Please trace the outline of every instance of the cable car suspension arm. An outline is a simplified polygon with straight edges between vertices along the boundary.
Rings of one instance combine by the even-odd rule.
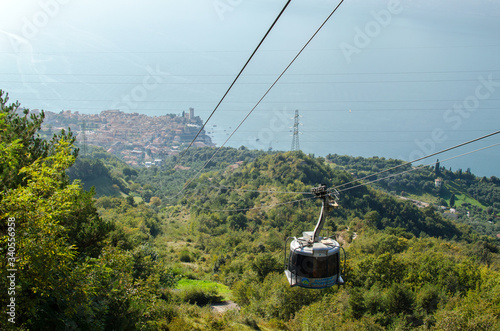
[[[313,237],[311,238],[312,242],[319,242],[319,235],[324,225],[326,219],[326,215],[327,211],[333,208],[337,208],[338,206],[337,201],[339,197],[339,193],[335,188],[331,189],[327,189],[325,183],[319,186],[312,189],[312,192],[315,197],[322,199],[322,207],[320,215],[316,226],[313,233]]]

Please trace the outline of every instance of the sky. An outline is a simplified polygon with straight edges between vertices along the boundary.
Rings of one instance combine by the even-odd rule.
[[[345,1],[262,101],[258,102],[339,2],[329,0],[293,0],[207,126],[215,142],[220,146],[254,106],[255,111],[228,142],[228,146],[246,145],[251,148],[289,150],[292,139],[289,134],[295,109],[300,111],[301,148],[306,152],[324,155],[331,153],[366,156],[381,156],[411,160],[496,131],[500,122],[500,0],[457,1],[357,0]],[[284,5],[286,1],[268,0],[192,0],[186,1],[44,0],[32,1],[0,0],[0,88],[8,92],[11,100],[19,100],[23,106],[57,112],[68,109],[85,113],[97,113],[108,108],[154,116],[181,112],[193,107],[197,115],[206,120]],[[454,168],[471,168],[476,174],[500,176],[500,150],[498,146],[442,163]],[[500,143],[500,139],[496,136],[440,157],[444,159]]]

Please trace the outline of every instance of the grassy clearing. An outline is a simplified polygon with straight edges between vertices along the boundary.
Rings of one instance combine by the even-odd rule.
[[[458,207],[462,205],[464,203],[468,203],[472,205],[477,206],[484,209],[487,208],[487,207],[481,204],[481,203],[467,195],[463,194],[455,194],[456,198],[455,206]]]
[[[475,199],[466,193],[465,189],[456,183],[450,182],[445,184],[447,190],[451,192],[449,193],[454,193],[456,198],[455,205],[457,207],[461,206],[464,203],[468,203],[470,204],[485,209],[487,207],[485,206]],[[446,199],[449,201],[450,196]]]
[[[421,195],[411,194],[409,194],[406,196],[407,198],[415,200],[420,201],[431,204],[437,204],[439,199],[431,194],[427,193],[425,193]]]
[[[223,301],[231,300],[231,296],[232,294],[230,289],[225,285],[218,283],[210,281],[204,280],[182,279],[177,282],[176,289],[181,290],[187,290],[193,288],[204,290],[210,290],[215,289],[222,298]]]

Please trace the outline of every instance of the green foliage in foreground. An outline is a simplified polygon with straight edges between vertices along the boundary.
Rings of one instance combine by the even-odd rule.
[[[109,236],[121,228],[99,216],[92,200],[93,192],[84,192],[78,180],[70,182],[65,171],[74,163],[78,152],[74,147],[72,134],[63,132],[48,142],[42,142],[37,135],[44,114],[27,116],[29,112],[25,109],[24,116],[18,113],[19,104],[8,105],[0,90],[0,155],[6,166],[1,173],[0,218],[0,250],[5,257],[0,260],[0,286],[6,290],[0,293],[1,303],[11,302],[15,298],[15,314],[9,322],[5,313],[0,320],[0,329],[61,330],[73,329],[90,330],[118,329],[123,330],[148,329],[155,330],[168,323],[173,310],[168,304],[171,297],[168,290],[175,282],[170,270],[161,262],[146,240],[136,242],[128,249],[122,249],[111,243]],[[15,269],[15,282],[7,277],[8,269]],[[14,251],[7,248],[14,247]]]
[[[94,191],[85,191],[78,178],[69,178],[67,172],[78,156],[71,133],[63,132],[50,141],[42,142],[37,134],[44,115],[20,115],[16,104],[9,106],[1,93],[0,132],[1,191],[0,200],[0,250],[8,258],[9,243],[13,242],[8,220],[15,217],[16,315],[15,329],[28,330],[434,330],[500,330],[500,256],[496,239],[481,235],[468,226],[446,219],[432,207],[420,209],[409,201],[402,201],[369,187],[363,186],[343,191],[339,209],[330,212],[324,232],[336,237],[346,249],[348,258],[344,270],[345,286],[313,291],[289,286],[283,272],[283,239],[314,228],[320,205],[304,193],[320,183],[332,186],[355,181],[351,174],[331,167],[324,159],[310,157],[298,152],[253,155],[242,149],[225,151],[239,159],[238,167],[229,167],[235,160],[216,162],[186,188],[185,195],[170,205],[151,197],[149,204],[134,198],[163,193],[160,180],[172,175],[165,171],[134,172],[117,167],[110,170],[105,163],[87,163],[94,170],[86,174],[86,166],[76,167],[78,176],[91,176],[99,169],[105,177],[113,172],[134,195],[93,198]],[[237,302],[239,309],[217,313],[209,305],[229,298]],[[0,287],[8,289],[7,258],[0,262]],[[0,329],[14,329],[5,313],[0,320]],[[189,156],[194,159],[210,155],[206,150],[194,150]],[[3,304],[11,299],[6,291],[0,291],[0,299]]]

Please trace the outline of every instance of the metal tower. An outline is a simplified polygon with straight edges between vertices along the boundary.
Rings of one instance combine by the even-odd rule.
[[[291,151],[298,151],[300,150],[299,135],[299,112],[297,109],[295,112],[294,121],[293,132],[293,136],[291,148]]]

